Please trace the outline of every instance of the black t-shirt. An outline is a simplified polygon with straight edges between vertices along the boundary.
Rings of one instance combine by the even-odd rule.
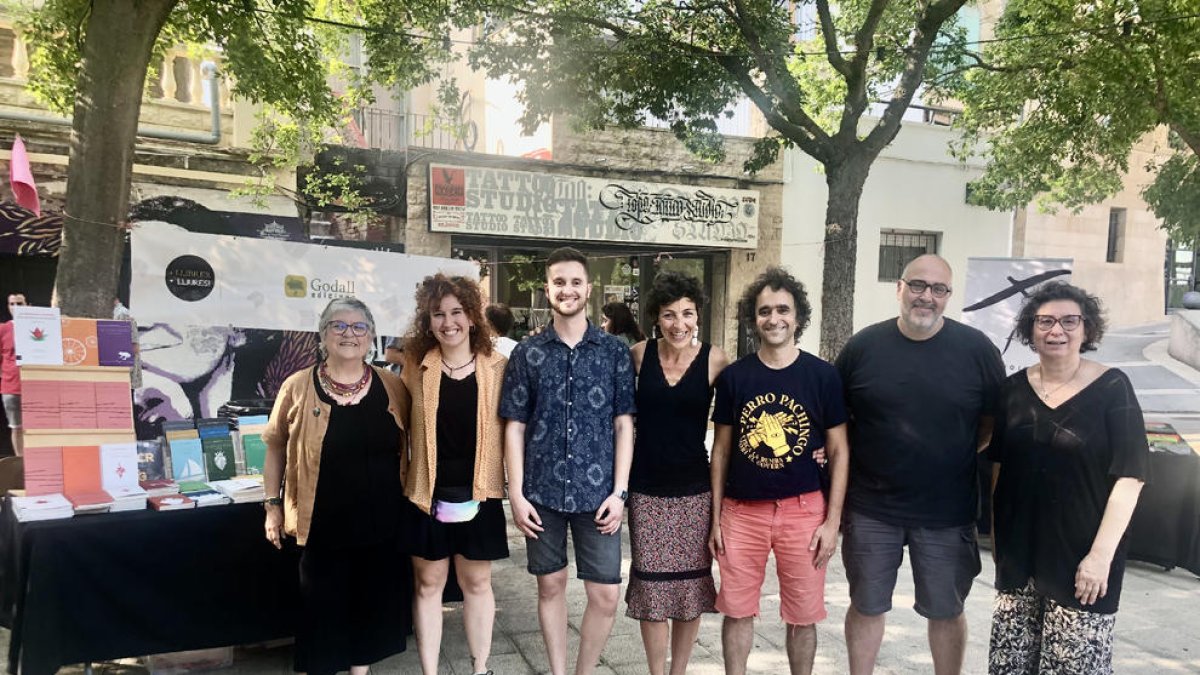
[[[825,446],[825,431],[847,422],[839,374],[830,364],[810,354],[802,352],[788,367],[776,370],[765,365],[756,353],[745,356],[726,368],[718,378],[712,422],[733,427],[733,437],[725,495],[733,499],[754,500],[780,499],[819,490],[821,485],[818,467],[812,457],[812,452]]]
[[[1115,481],[1122,476],[1145,480],[1148,470],[1149,452],[1142,413],[1128,378],[1119,370],[1111,369],[1054,410],[1045,405],[1030,386],[1025,369],[1008,378],[1004,386],[993,440],[987,456],[1001,465],[993,501],[995,525],[996,588],[1003,591],[1020,589],[1032,578],[1037,590],[1064,606],[1104,614],[1116,613],[1120,598],[1127,544],[1124,535],[1110,566],[1107,594],[1093,605],[1084,608],[1074,597],[1074,578],[1078,564],[1090,551]]]
[[[462,488],[470,488],[473,483],[477,446],[477,421],[478,387],[476,375],[473,373],[457,381],[443,373],[440,384],[436,427],[437,449],[437,467],[434,497],[448,501],[464,501],[470,499],[469,489],[464,499]]]
[[[635,445],[630,475],[630,490],[644,494],[662,497],[683,496],[700,494],[710,490],[709,462],[705,440],[709,409],[713,394],[708,371],[710,345],[704,343],[676,385],[670,385],[665,378],[659,358],[657,339],[647,343],[638,377],[636,394],[637,418]]]
[[[909,339],[900,332],[895,318],[865,328],[850,339],[836,361],[844,386],[850,417],[850,474],[846,508],[895,525],[910,527],[948,527],[966,525],[976,518],[978,496],[976,475],[979,419],[992,412],[1005,372],[998,350],[982,332],[947,318],[936,335],[922,342]]]
[[[344,406],[338,404],[324,392],[317,380],[317,372],[314,367],[313,376],[319,399],[331,406],[330,418],[323,443],[308,544],[329,548],[364,545],[384,541],[398,533],[403,491],[399,476],[400,460],[399,456],[400,430],[393,415],[388,410],[389,402],[383,382],[373,374],[368,393],[356,404]]]

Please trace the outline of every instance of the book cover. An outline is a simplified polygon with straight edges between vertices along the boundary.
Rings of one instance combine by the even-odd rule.
[[[63,359],[64,365],[75,366],[96,366],[100,365],[98,356],[97,321],[93,319],[70,317],[61,317],[61,335]]]
[[[190,481],[184,481],[178,483],[179,492],[184,494],[198,492],[206,492],[211,491],[210,486],[204,480],[194,480]]]
[[[195,508],[196,505],[194,501],[185,495],[179,494],[148,497],[147,501],[150,507],[159,511],[168,511]]]
[[[25,492],[28,497],[32,497],[62,493],[64,488],[62,447],[26,447],[24,451],[24,476]]]
[[[69,497],[74,493],[91,493],[100,491],[102,487],[99,446],[74,446],[62,448],[64,487],[63,492]]]
[[[265,462],[266,446],[259,431],[253,433],[241,432],[241,439],[244,455],[244,472],[247,474],[262,474]]]
[[[113,504],[113,499],[108,493],[102,490],[67,492],[65,496],[72,505],[76,513],[94,513],[107,512]]]
[[[59,308],[26,306],[12,307],[16,360],[19,365],[63,365],[61,329],[61,316]]]
[[[172,478],[177,481],[186,481],[201,480],[205,479],[204,464],[204,458],[200,440],[193,430],[189,436],[172,438],[170,434],[189,434],[185,431],[169,432],[168,439],[168,445],[172,463],[173,473]]]
[[[96,429],[110,429],[133,430],[132,392],[127,382],[95,382],[94,386]]]
[[[60,383],[60,409],[62,420],[62,429],[97,429],[96,385],[92,382],[64,381]]]
[[[201,441],[205,463],[206,476],[209,482],[224,480],[231,478],[236,474],[236,468],[232,438],[227,431],[224,436],[216,436],[202,437]]]
[[[98,360],[100,366],[132,366],[134,362],[134,354],[131,325],[129,321],[115,320],[98,320],[96,325]]]
[[[145,480],[139,482],[139,486],[145,490],[152,496],[167,494],[177,494],[180,490],[179,484],[172,480],[166,479],[158,479],[154,480]]]
[[[61,414],[61,396],[60,389],[61,381],[26,380],[22,383],[21,408],[23,426],[27,429],[63,429]]]
[[[162,441],[157,440],[137,441],[138,467],[139,481],[157,481],[165,478],[165,467]]]
[[[138,489],[138,459],[137,444],[133,442],[100,445],[101,478],[101,487],[116,497],[116,491],[122,491]]]

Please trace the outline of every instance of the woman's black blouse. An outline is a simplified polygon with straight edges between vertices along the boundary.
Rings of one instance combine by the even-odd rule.
[[[1016,591],[1032,579],[1038,592],[1067,607],[1103,614],[1115,613],[1119,605],[1127,545],[1124,535],[1111,564],[1106,597],[1085,608],[1074,598],[1076,568],[1090,550],[1116,479],[1124,477],[1146,480],[1149,454],[1142,413],[1128,378],[1118,369],[1109,370],[1057,408],[1049,408],[1035,393],[1024,370],[1009,377],[1005,382],[988,457],[1001,465],[993,500],[997,590]]]
[[[630,477],[630,490],[644,494],[661,497],[685,496],[701,494],[710,489],[709,463],[705,440],[713,392],[708,373],[710,345],[704,343],[679,381],[674,386],[668,383],[662,369],[658,349],[658,341],[653,339],[647,342],[638,378],[636,396],[637,415],[635,445]]]
[[[389,402],[385,387],[377,376],[373,376],[368,394],[355,405],[340,406],[320,388],[315,367],[312,374],[318,395],[323,402],[331,405],[329,425],[323,441],[320,466],[308,543],[326,547],[350,547],[382,542],[398,535],[403,491],[399,476],[400,460],[399,456],[400,430],[393,415],[388,411]]]

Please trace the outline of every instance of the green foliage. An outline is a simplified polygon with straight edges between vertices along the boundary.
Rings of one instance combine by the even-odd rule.
[[[1200,100],[1195,87],[1200,78],[1200,0],[1095,0],[1084,5],[1073,0],[1013,0],[995,30],[998,41],[986,46],[979,67],[947,89],[967,105],[960,122],[967,135],[955,151],[964,156],[981,151],[991,160],[986,174],[975,185],[974,198],[991,207],[1008,208],[1036,201],[1076,208],[1105,198],[1120,190],[1132,148],[1162,124],[1174,130],[1183,138],[1196,138],[1200,131]],[[1176,238],[1192,240],[1200,230],[1200,210],[1195,208],[1197,181],[1195,173],[1197,142],[1177,147],[1182,155],[1164,162],[1144,196]]]
[[[243,187],[242,194],[263,194],[273,190],[272,171],[309,162],[320,143],[337,139],[351,111],[373,101],[372,86],[405,89],[430,81],[452,54],[446,50],[443,38],[452,28],[475,25],[483,17],[475,0],[422,0],[402,2],[384,0],[252,0],[192,0],[178,2],[159,35],[149,75],[156,76],[167,51],[184,46],[192,56],[217,60],[235,96],[263,106],[253,137],[250,160],[262,169],[262,177]],[[54,110],[69,114],[76,100],[81,52],[86,37],[86,20],[94,4],[89,0],[49,0],[30,7],[6,0],[28,42],[30,62],[29,90]],[[317,204],[353,205],[353,171],[310,182]],[[369,60],[365,67],[351,68],[346,62],[352,34],[359,34]]]
[[[796,146],[823,162],[838,161],[842,150],[852,149],[858,138],[858,122],[872,102],[900,99],[907,105],[927,68],[935,75],[961,58],[962,32],[949,20],[964,0],[933,2],[852,0],[816,3],[828,17],[829,34],[819,22],[809,39],[800,39],[790,3],[782,0],[642,0],[522,0],[498,9],[504,28],[472,53],[472,62],[497,77],[510,77],[523,84],[524,124],[527,132],[554,114],[567,112],[586,128],[640,127],[652,116],[666,121],[677,137],[704,159],[717,162],[725,157],[717,124],[736,100],[747,95],[764,114],[773,134],[759,143],[747,169],[756,170],[773,161],[781,147]],[[892,139],[905,106],[900,106],[866,151],[871,158]],[[942,26],[946,29],[937,51],[929,48]]]

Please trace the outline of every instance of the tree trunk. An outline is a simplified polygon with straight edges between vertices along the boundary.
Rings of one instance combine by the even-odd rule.
[[[69,316],[110,317],[117,286],[124,235],[118,226],[126,221],[140,106],[153,45],[177,0],[106,0],[93,3],[88,17],[76,95],[67,178],[66,212],[55,286],[55,303]]]
[[[822,358],[832,361],[852,334],[857,254],[857,222],[860,200],[871,163],[870,159],[848,156],[840,162],[826,164],[828,195],[826,214],[821,323],[820,354]]]

